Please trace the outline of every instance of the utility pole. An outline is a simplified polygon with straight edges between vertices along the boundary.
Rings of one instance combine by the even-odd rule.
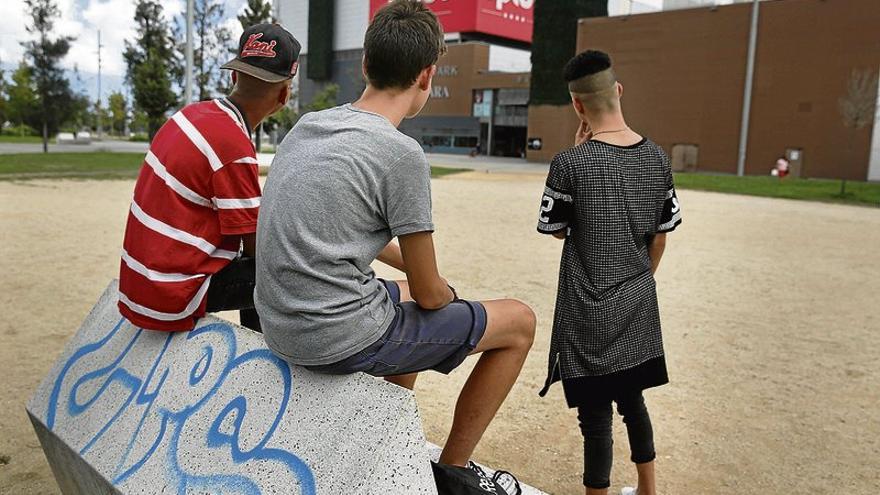
[[[193,33],[194,11],[194,0],[187,0],[186,15],[186,37],[185,56],[186,60],[185,71],[184,106],[192,102],[193,60]]]
[[[748,143],[748,138],[754,78],[759,15],[759,0],[753,0],[746,72],[744,91],[740,139],[738,151],[737,172],[738,177],[745,175],[745,165]]]
[[[97,54],[98,66],[97,89],[97,101],[96,105],[97,121],[97,129],[98,139],[102,140],[103,127],[101,107],[102,93],[101,83],[102,75],[102,61],[101,50],[103,46],[101,42],[101,31],[98,29],[98,47]]]

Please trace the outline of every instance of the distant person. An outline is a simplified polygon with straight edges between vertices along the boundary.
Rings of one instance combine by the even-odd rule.
[[[642,391],[668,382],[654,277],[666,245],[666,234],[680,225],[681,217],[668,158],[659,146],[627,127],[619,102],[623,91],[612,68],[609,55],[592,49],[573,57],[563,69],[575,111],[580,120],[574,147],[556,155],[551,164],[540,209],[538,231],[564,240],[549,359],[549,372],[542,397],[553,383],[561,379],[568,406],[577,408],[584,444],[584,481],[587,495],[608,494],[612,461],[612,402],[616,402],[627,428],[632,460],[637,466],[638,489],[624,488],[622,494],[655,495],[654,448],[652,427]]]
[[[771,175],[778,177],[781,179],[785,177],[789,174],[789,170],[790,164],[788,160],[784,156],[780,156],[777,160],[774,167],[771,171]]]
[[[186,105],[161,127],[152,141],[136,184],[124,236],[119,285],[119,310],[133,325],[152,330],[189,331],[206,312],[240,309],[241,324],[259,332],[261,323],[253,307],[255,234],[261,198],[256,152],[252,140],[252,132],[259,123],[283,107],[291,95],[291,81],[296,71],[300,44],[288,31],[276,24],[262,24],[247,28],[240,38],[238,56],[222,67],[232,70],[233,89],[228,97]]]
[[[364,72],[368,85],[357,102],[304,115],[280,145],[267,179],[258,229],[256,302],[268,346],[286,361],[323,374],[366,373],[412,389],[418,372],[432,370],[448,374],[472,354],[482,354],[459,396],[450,434],[440,457],[443,469],[451,469],[465,477],[481,475],[468,467],[471,454],[519,375],[534,338],[535,316],[529,307],[516,300],[475,301],[460,299],[440,274],[435,259],[429,164],[419,143],[397,130],[403,120],[418,115],[428,99],[437,62],[445,50],[444,36],[436,16],[421,3],[397,0],[379,10],[367,29],[364,44]],[[376,259],[407,274],[405,281],[380,280],[369,265]]]

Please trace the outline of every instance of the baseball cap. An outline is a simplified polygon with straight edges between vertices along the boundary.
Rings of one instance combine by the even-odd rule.
[[[233,70],[249,75],[266,82],[273,83],[279,82],[292,78],[296,73],[298,66],[298,58],[301,48],[300,44],[293,35],[279,24],[265,23],[248,27],[240,37],[237,57],[224,65],[220,68]]]

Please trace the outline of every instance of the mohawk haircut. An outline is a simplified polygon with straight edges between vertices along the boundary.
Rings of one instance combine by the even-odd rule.
[[[612,68],[612,62],[610,57],[607,53],[596,50],[586,50],[573,57],[565,66],[563,70],[563,76],[568,85],[569,92],[577,98],[588,108],[595,111],[608,110],[614,108],[617,94],[616,89],[617,78]]]

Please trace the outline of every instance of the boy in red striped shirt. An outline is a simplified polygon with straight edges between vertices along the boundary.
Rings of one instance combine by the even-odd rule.
[[[278,24],[261,24],[247,28],[240,38],[238,56],[221,68],[233,70],[234,89],[228,97],[190,104],[176,113],[159,130],[152,141],[136,184],[127,223],[121,259],[118,307],[123,316],[139,327],[156,330],[179,331],[191,330],[198,319],[208,311],[240,309],[242,324],[259,332],[260,322],[253,307],[255,235],[261,196],[256,153],[250,134],[262,120],[281,109],[291,96],[290,83],[296,72],[300,43]]]

